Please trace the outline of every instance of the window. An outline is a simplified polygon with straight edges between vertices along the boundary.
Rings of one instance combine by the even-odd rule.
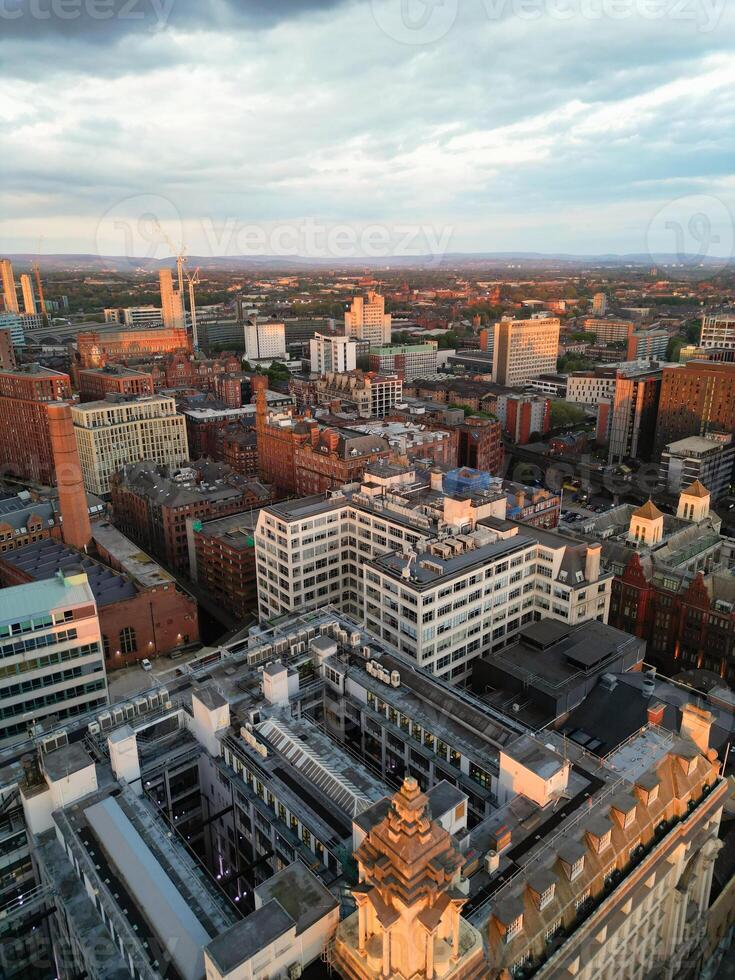
[[[126,626],[120,631],[119,640],[121,652],[124,654],[134,653],[137,649],[136,636],[135,630],[130,626]]]
[[[522,914],[508,924],[505,938],[507,943],[509,943],[521,933],[523,925],[523,918]]]
[[[553,899],[555,891],[555,886],[552,884],[541,893],[539,897],[539,909],[543,910]]]

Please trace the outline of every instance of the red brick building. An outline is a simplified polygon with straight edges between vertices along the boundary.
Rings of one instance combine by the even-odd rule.
[[[108,670],[124,667],[145,657],[152,659],[199,640],[197,603],[178,589],[174,580],[170,577],[154,586],[145,587],[109,565],[70,548],[57,541],[46,540],[0,557],[0,581],[3,586],[13,586],[52,577],[58,570],[82,567],[87,574],[90,586],[95,597],[103,640],[106,666]]]
[[[504,432],[518,445],[524,445],[528,443],[532,434],[537,433],[542,436],[551,429],[551,404],[548,398],[541,396],[519,394],[504,396],[499,400],[498,409],[502,417]]]
[[[72,399],[70,378],[67,374],[33,364],[13,370],[0,371],[0,459],[4,473],[44,485],[54,485],[56,480],[47,409],[50,402]]]
[[[230,424],[218,434],[219,449],[217,455],[212,458],[220,459],[228,465],[236,472],[255,477],[258,472],[258,460],[257,435],[254,429],[241,424]]]
[[[709,432],[731,432],[735,430],[735,363],[704,361],[690,361],[682,366],[664,368],[662,375],[655,436],[655,450],[658,455],[667,444],[692,435],[705,435]]]
[[[298,496],[319,493],[362,479],[367,466],[382,459],[386,459],[392,454],[386,440],[374,435],[366,435],[346,429],[322,428],[313,423],[308,433],[300,432],[295,435],[294,452],[295,492]]]
[[[175,572],[189,574],[189,561],[187,534],[187,519],[204,521],[262,506],[274,500],[271,488],[258,481],[233,472],[226,465],[206,460],[198,460],[181,469],[180,473],[172,476],[151,461],[129,464],[111,479],[111,499],[116,527]]]
[[[703,668],[717,673],[731,685],[735,684],[735,590],[732,577],[724,573],[704,574],[700,572],[695,576],[667,569],[656,572],[647,571],[639,555],[633,554],[622,573],[613,580],[609,624],[647,641],[646,659],[670,674],[693,668]]]
[[[254,541],[253,534],[259,511],[255,510],[207,522],[196,522],[192,527],[192,539],[194,547],[194,564],[190,573],[199,587],[242,623],[257,613],[257,586]]]
[[[186,352],[177,352],[166,357],[159,363],[154,364],[151,369],[156,390],[163,388],[189,388],[201,391],[214,391],[217,379],[226,374],[240,371],[241,365],[239,358],[234,354],[217,359],[205,359],[195,358]]]
[[[152,327],[144,329],[127,329],[83,332],[77,335],[77,362],[79,368],[102,367],[109,362],[124,363],[143,360],[151,356],[190,350],[190,338],[185,328]]]
[[[102,368],[79,369],[77,373],[80,401],[85,402],[100,400],[104,400],[108,393],[136,396],[154,395],[154,389],[153,376],[148,372],[114,364],[109,364]]]
[[[497,475],[501,473],[504,459],[504,451],[500,424],[497,420],[469,417],[462,425],[458,426],[457,466],[482,470]]]

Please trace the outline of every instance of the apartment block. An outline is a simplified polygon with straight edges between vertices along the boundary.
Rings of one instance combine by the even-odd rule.
[[[522,384],[525,380],[547,373],[553,373],[556,368],[559,338],[560,322],[558,318],[537,316],[526,320],[504,319],[494,324],[493,363],[493,379],[496,383],[507,386]]]
[[[104,367],[79,370],[77,374],[80,399],[83,402],[102,400],[109,394],[114,394],[128,396],[152,396],[154,392],[153,378],[150,373],[116,364],[109,364]]]
[[[0,591],[0,651],[3,665],[0,680],[0,746],[25,738],[35,723],[41,725],[52,717],[58,722],[93,710],[107,703],[107,684],[101,636],[94,596],[84,572],[67,571],[51,579],[5,588]]]
[[[47,407],[52,402],[72,399],[70,378],[67,374],[33,364],[12,370],[0,371],[0,455],[7,472],[41,485],[56,485],[56,476],[49,430]]]
[[[19,314],[19,306],[16,286],[12,264],[9,259],[0,259],[0,283],[2,286],[2,291],[4,303],[4,310],[9,313]]]
[[[647,369],[617,377],[614,397],[609,407],[609,462],[618,462],[627,458],[650,459],[653,452],[658,420],[663,407],[660,403],[662,387],[662,371]],[[606,404],[601,398],[600,407]]]
[[[74,428],[85,485],[88,491],[98,494],[108,494],[110,490],[110,477],[126,464],[137,460],[149,460],[158,465],[177,467],[189,458],[185,418],[177,413],[175,399],[163,396],[129,397],[110,395],[106,399],[73,406],[72,413]]]
[[[630,334],[628,339],[626,360],[631,361],[641,359],[648,359],[665,360],[670,337],[667,331],[645,330],[643,331],[635,331]]]
[[[735,312],[722,312],[714,314],[704,315],[702,319],[702,326],[699,345],[703,348],[712,348],[724,350],[735,350]]]
[[[689,436],[704,436],[735,431],[735,363],[702,361],[696,360],[679,367],[667,366],[663,371],[655,441],[656,449],[659,453],[667,444]]]
[[[434,341],[425,344],[403,345],[391,345],[371,347],[369,358],[370,371],[385,375],[397,374],[404,381],[436,374],[437,366],[437,345]]]
[[[577,404],[596,406],[600,403],[601,399],[613,399],[614,397],[618,373],[616,368],[597,368],[590,371],[575,372],[569,375],[567,385],[566,401]]]
[[[325,335],[317,332],[309,341],[310,369],[313,374],[323,375],[331,372],[339,374],[355,370],[357,366],[357,343],[353,338],[346,336]]]
[[[168,269],[161,269],[159,273],[161,302],[161,317],[164,328],[186,330],[186,320],[184,300],[184,295],[180,281],[175,288],[172,270]],[[182,272],[179,268],[179,277]]]
[[[285,327],[283,322],[267,321],[260,321],[254,318],[245,323],[245,355],[247,359],[255,361],[277,357],[285,358],[286,354]]]
[[[660,468],[660,479],[662,488],[667,492],[677,494],[697,481],[705,486],[715,501],[728,492],[733,480],[733,471],[735,464],[735,445],[730,435],[724,435],[720,438],[706,438],[693,436],[668,444],[661,453]]]
[[[633,321],[614,317],[595,316],[588,317],[583,321],[584,331],[594,335],[597,343],[604,344],[616,343],[621,344],[627,344],[629,337],[635,328]]]
[[[345,334],[350,337],[369,342],[371,346],[378,346],[390,344],[391,338],[391,315],[385,313],[385,298],[376,292],[370,290],[366,295],[353,298],[350,308],[345,314]]]

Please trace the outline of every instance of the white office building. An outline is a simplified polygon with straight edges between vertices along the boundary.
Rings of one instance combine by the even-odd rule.
[[[735,311],[703,316],[700,346],[704,348],[735,349]]]
[[[323,375],[329,372],[342,373],[355,370],[357,362],[357,343],[354,339],[347,336],[331,336],[318,333],[310,340],[310,364],[312,373]]]
[[[473,658],[507,644],[533,618],[554,618],[572,624],[591,619],[608,620],[612,575],[600,572],[600,545],[575,542],[556,534],[505,520],[506,497],[503,491],[453,497],[422,482],[411,469],[402,470],[384,464],[369,468],[364,485],[351,485],[329,495],[285,501],[261,509],[255,535],[260,620],[332,604],[364,623],[371,632],[424,667],[455,681],[468,678]]]
[[[281,322],[269,321],[258,321],[255,317],[245,323],[245,356],[250,361],[286,357],[285,325]]]

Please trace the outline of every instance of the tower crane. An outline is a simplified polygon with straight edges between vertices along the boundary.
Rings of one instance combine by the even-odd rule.
[[[198,266],[192,274],[187,273],[190,311],[192,331],[192,337],[193,347],[195,352],[199,350],[197,324],[195,298],[195,285],[200,282],[199,271],[201,271]]]

